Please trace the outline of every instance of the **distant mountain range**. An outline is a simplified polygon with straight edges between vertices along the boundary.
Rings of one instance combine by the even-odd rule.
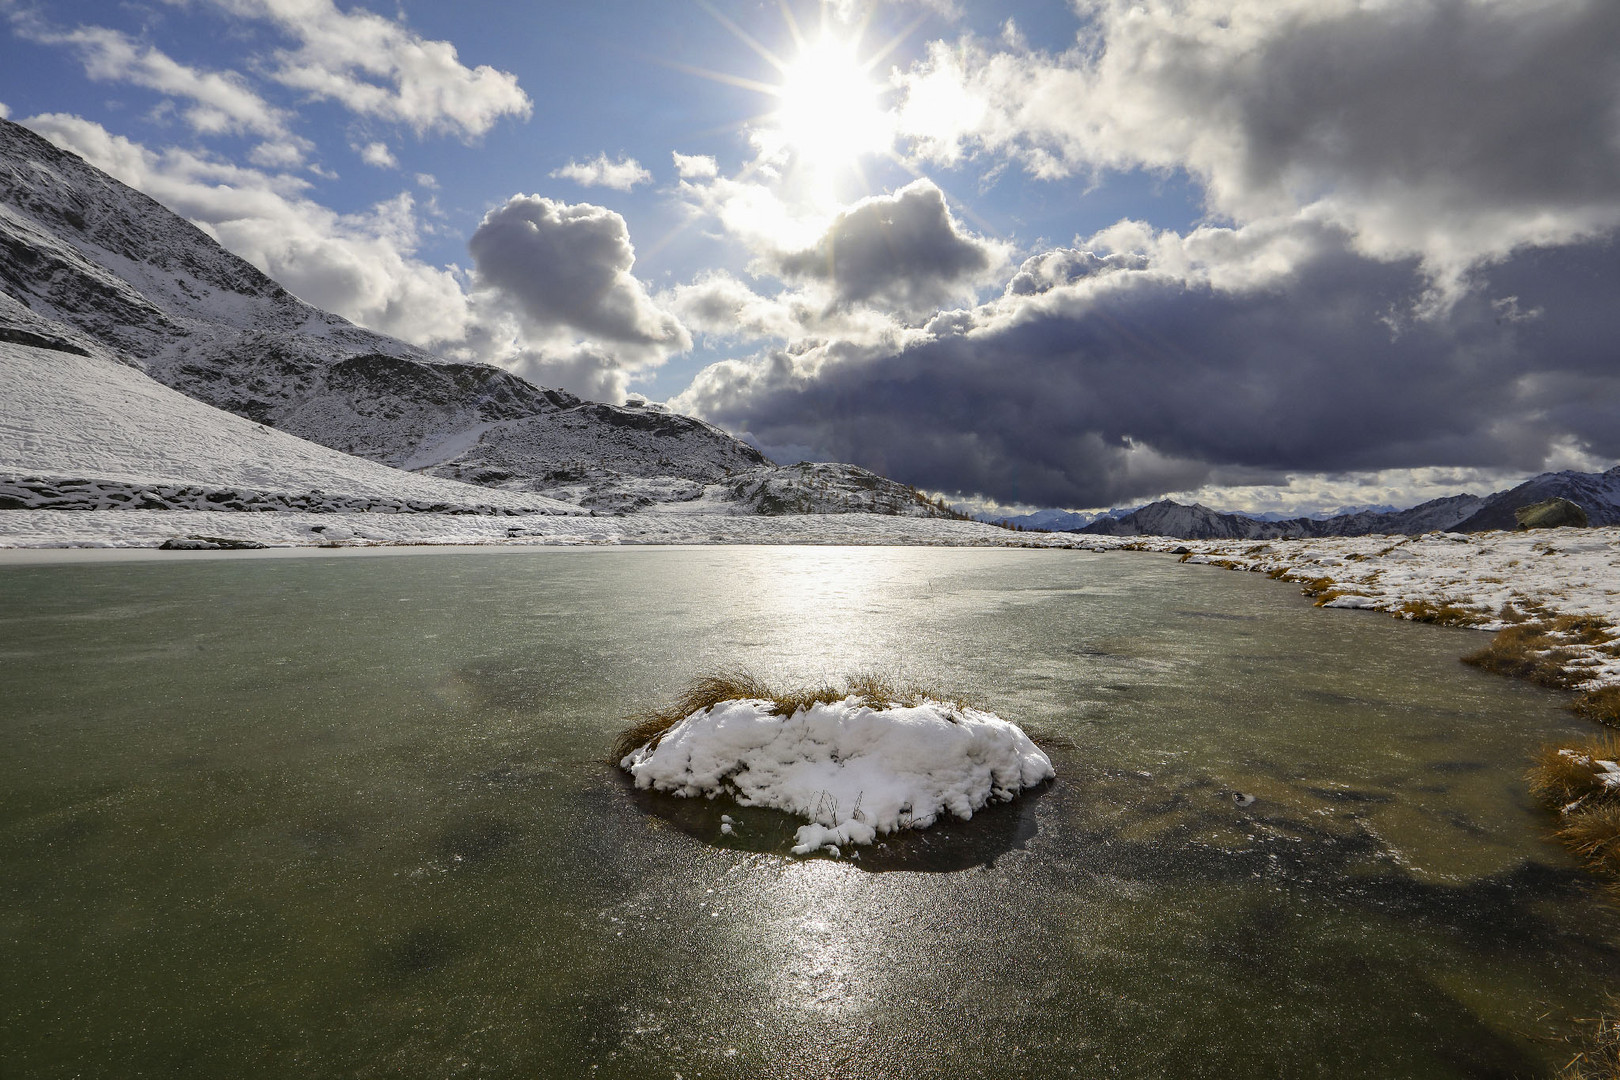
[[[308,305],[168,209],[15,123],[0,119],[0,342],[13,347],[6,362],[23,365],[33,349],[121,363],[201,403],[309,442],[382,465],[482,488],[545,496],[581,508],[612,512],[671,507],[747,513],[879,511],[922,516],[954,516],[912,489],[854,466],[777,466],[752,447],[707,422],[656,406],[592,403],[560,390],[539,388],[501,367],[451,362]],[[49,482],[52,461],[20,451],[0,462],[0,471]],[[485,502],[474,490],[452,501],[472,505]]]
[[[1105,516],[1066,531],[1113,536],[1156,535],[1192,539],[1255,539],[1302,538],[1380,534],[1417,534],[1433,531],[1473,532],[1516,528],[1515,509],[1555,497],[1566,498],[1585,509],[1591,526],[1620,524],[1620,466],[1601,473],[1558,472],[1539,475],[1511,489],[1483,497],[1467,494],[1444,497],[1399,511],[1366,510],[1323,518],[1301,517],[1275,520],[1215,511],[1198,504],[1186,505],[1165,499],[1127,513]]]

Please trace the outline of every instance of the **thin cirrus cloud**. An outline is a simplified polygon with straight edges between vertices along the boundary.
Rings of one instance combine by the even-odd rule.
[[[550,178],[569,180],[583,187],[602,187],[625,192],[630,191],[639,184],[652,182],[652,174],[633,158],[623,157],[616,161],[611,160],[603,153],[588,162],[570,161],[565,165],[549,173]]]

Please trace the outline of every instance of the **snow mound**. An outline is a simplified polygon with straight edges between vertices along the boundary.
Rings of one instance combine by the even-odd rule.
[[[945,811],[965,820],[989,803],[1011,801],[1019,792],[1056,776],[1050,760],[1019,727],[990,713],[927,699],[912,708],[893,704],[877,709],[855,694],[840,701],[812,705],[789,716],[775,715],[771,701],[756,698],[726,701],[688,715],[653,745],[644,745],[619,761],[639,786],[687,797],[729,795],[742,805],[778,808],[810,821],[796,833],[795,855],[873,842],[878,835],[932,825]]]

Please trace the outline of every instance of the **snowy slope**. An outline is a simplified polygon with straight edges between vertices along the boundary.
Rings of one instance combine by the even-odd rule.
[[[128,366],[102,358],[0,342],[0,490],[15,505],[63,505],[64,481],[87,481],[70,488],[90,495],[153,489],[198,488],[205,503],[209,493],[233,492],[238,503],[254,495],[296,497],[311,508],[384,508],[411,503],[464,511],[536,513],[579,513],[578,508],[539,496],[495,491],[431,477],[418,476],[332,450],[205,405],[160,384]],[[174,506],[181,496],[150,490],[145,497]],[[56,500],[27,497],[55,490]],[[277,509],[287,502],[283,498],[269,500]]]

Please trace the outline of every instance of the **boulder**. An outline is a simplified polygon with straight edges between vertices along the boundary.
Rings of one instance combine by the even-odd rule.
[[[1513,512],[1519,530],[1564,527],[1588,527],[1589,521],[1586,512],[1577,504],[1567,499],[1556,497],[1518,508]]]

